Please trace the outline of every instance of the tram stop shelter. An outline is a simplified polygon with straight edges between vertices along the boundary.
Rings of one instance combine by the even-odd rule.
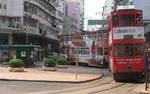
[[[30,67],[34,65],[35,63],[35,59],[36,61],[35,56],[36,56],[38,51],[40,47],[41,46],[33,45],[0,45],[0,63],[3,64],[9,64],[7,63],[11,60],[10,59],[14,58],[21,59],[24,63],[25,67]]]

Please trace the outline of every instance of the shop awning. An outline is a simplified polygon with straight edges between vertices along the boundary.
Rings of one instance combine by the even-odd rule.
[[[0,45],[0,48],[19,48],[17,47],[26,48],[40,48],[40,46],[38,45]]]

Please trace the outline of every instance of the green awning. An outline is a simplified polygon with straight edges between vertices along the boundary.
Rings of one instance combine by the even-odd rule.
[[[0,48],[20,48],[18,47],[23,48],[40,48],[40,46],[38,45],[0,45]]]

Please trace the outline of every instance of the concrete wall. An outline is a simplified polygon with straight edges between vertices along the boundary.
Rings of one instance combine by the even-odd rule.
[[[23,4],[23,0],[0,0],[1,7],[0,10],[0,15],[9,16],[23,16],[23,6],[24,8]]]

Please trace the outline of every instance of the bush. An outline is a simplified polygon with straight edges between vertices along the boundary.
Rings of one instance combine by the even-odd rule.
[[[45,58],[43,61],[45,67],[55,67],[56,65],[56,63],[53,59],[49,58]]]
[[[14,68],[18,68],[23,67],[24,64],[23,64],[22,60],[18,59],[11,59],[9,62],[10,67]]]
[[[57,64],[60,65],[67,65],[69,63],[66,59],[62,58],[59,59]]]
[[[57,56],[50,56],[52,57],[48,57],[53,60],[57,63],[58,62],[60,58]]]

